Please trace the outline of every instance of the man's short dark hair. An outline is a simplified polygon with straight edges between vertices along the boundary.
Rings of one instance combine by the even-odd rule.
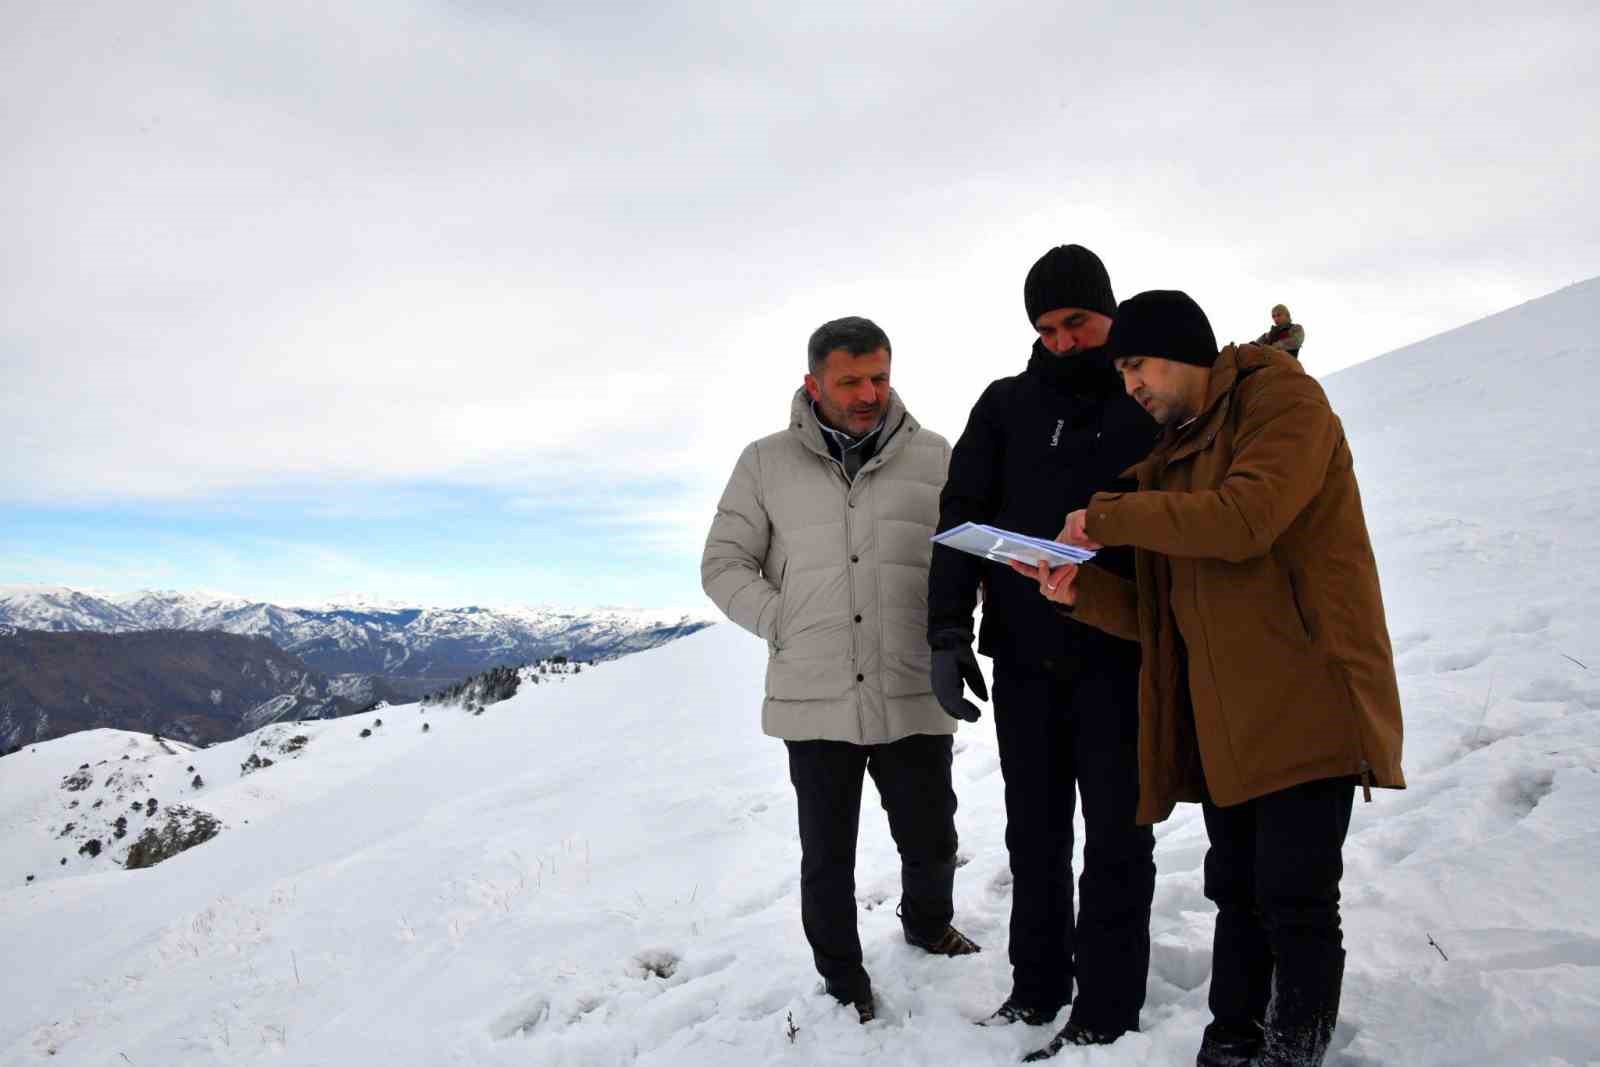
[[[810,372],[814,375],[819,373],[829,354],[836,349],[844,349],[854,356],[867,356],[881,349],[892,354],[890,342],[884,331],[868,318],[850,316],[827,322],[814,331],[808,342],[808,362]]]

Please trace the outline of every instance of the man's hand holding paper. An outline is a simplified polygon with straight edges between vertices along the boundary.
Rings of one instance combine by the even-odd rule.
[[[1073,607],[1076,600],[1075,580],[1080,566],[1068,563],[1052,568],[1042,562],[1035,567],[1011,560],[1010,568],[1023,577],[1037,580],[1041,594],[1053,602]]]

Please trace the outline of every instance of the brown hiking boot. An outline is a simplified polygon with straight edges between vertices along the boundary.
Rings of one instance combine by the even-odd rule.
[[[1047,1009],[1027,1006],[1009,998],[993,1014],[982,1020],[977,1021],[977,1025],[989,1027],[1010,1025],[1019,1022],[1029,1026],[1039,1026],[1048,1024],[1054,1020],[1059,1011],[1059,1007]]]
[[[952,926],[947,925],[943,932],[931,940],[923,940],[906,931],[905,938],[908,943],[931,954],[953,957],[971,954],[982,951],[978,945]]]
[[[1023,1057],[1023,1062],[1038,1062],[1053,1058],[1063,1047],[1074,1046],[1110,1045],[1122,1036],[1123,1031],[1115,1032],[1092,1030],[1070,1020],[1048,1045]]]

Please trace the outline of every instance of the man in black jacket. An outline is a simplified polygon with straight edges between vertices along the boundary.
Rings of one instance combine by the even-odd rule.
[[[936,545],[930,574],[929,625],[934,692],[947,713],[972,722],[980,713],[964,696],[963,681],[981,698],[988,697],[972,649],[974,604],[983,588],[983,622],[977,650],[994,659],[994,710],[1007,810],[1006,842],[1013,876],[1010,939],[1013,991],[988,1022],[1044,1024],[1069,1002],[1073,1009],[1055,1044],[1102,1044],[1138,1027],[1148,970],[1150,910],[1154,884],[1153,832],[1136,824],[1139,647],[1065,618],[1038,594],[1036,585],[1003,566]],[[993,382],[980,397],[953,452],[941,500],[940,531],[971,520],[1046,538],[1055,537],[1068,513],[1084,506],[1096,491],[1124,488],[1119,475],[1150,452],[1158,427],[1126,393],[1103,348],[1116,306],[1105,267],[1094,253],[1076,244],[1053,248],[1029,270],[1024,295],[1030,323],[1039,335],[1025,372]],[[1075,789],[1082,795],[1086,837],[1077,922],[1073,914],[1072,860]],[[1093,563],[1132,576],[1131,552],[1108,548]]]

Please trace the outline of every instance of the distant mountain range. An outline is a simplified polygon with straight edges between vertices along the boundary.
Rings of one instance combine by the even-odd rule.
[[[213,631],[264,638],[329,679],[340,692],[359,702],[385,698],[392,693],[411,700],[494,666],[523,664],[557,655],[587,661],[608,659],[660,645],[708,626],[711,620],[687,615],[618,610],[574,611],[532,608],[417,608],[391,604],[341,603],[310,607],[291,607],[244,599],[158,591],[103,596],[65,587],[0,587],[0,627],[61,632],[126,633],[153,630]]]
[[[339,684],[318,673],[265,638],[208,631],[155,630],[131,633],[45,632],[0,627],[0,750],[98,727],[148,732],[199,745],[233,738],[277,721],[333,718],[359,711],[372,703],[374,685],[382,693],[382,682],[364,678],[365,685]]]

